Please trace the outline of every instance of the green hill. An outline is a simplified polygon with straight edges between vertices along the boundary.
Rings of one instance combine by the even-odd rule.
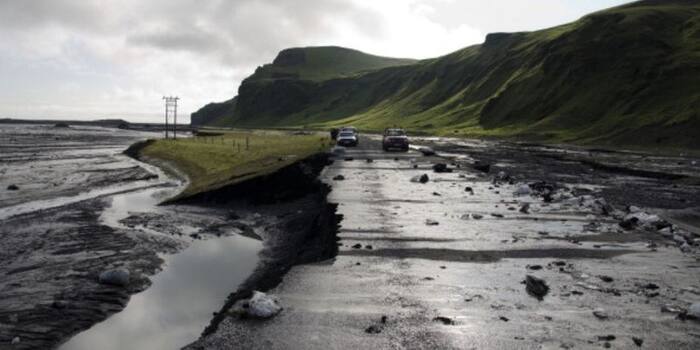
[[[242,83],[232,108],[221,108],[222,113],[197,112],[200,117],[214,118],[217,124],[243,127],[312,126],[324,127],[351,123],[362,128],[379,130],[387,126],[400,125],[411,130],[447,135],[513,137],[543,141],[700,148],[700,2],[693,0],[667,0],[663,1],[642,1],[590,14],[573,23],[534,32],[488,34],[483,44],[469,47],[439,58],[414,62],[375,57],[341,48],[307,48],[282,51],[273,64],[262,67]]]

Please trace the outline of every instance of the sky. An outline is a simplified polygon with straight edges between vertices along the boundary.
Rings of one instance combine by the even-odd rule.
[[[624,3],[628,0],[245,0],[0,0],[0,118],[65,119],[87,119],[120,118],[135,122],[162,122],[164,95],[179,95],[178,122],[189,123],[189,114],[209,102],[227,100],[235,95],[241,80],[250,75],[257,66],[271,62],[279,51],[289,47],[335,45],[353,48],[372,54],[395,57],[424,58],[436,57],[470,45],[481,43],[487,33],[537,30],[573,21],[588,13]]]

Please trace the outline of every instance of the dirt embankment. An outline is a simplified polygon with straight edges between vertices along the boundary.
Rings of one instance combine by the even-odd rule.
[[[257,233],[264,242],[264,247],[260,254],[260,263],[252,274],[237,290],[230,294],[220,311],[216,313],[209,326],[204,330],[203,335],[212,334],[226,316],[229,309],[240,299],[249,298],[254,290],[267,291],[278,285],[289,270],[294,265],[320,261],[334,257],[337,253],[337,233],[341,216],[336,214],[337,204],[328,203],[326,197],[332,188],[319,180],[319,175],[329,160],[327,154],[317,154],[285,167],[274,173],[184,199],[180,202],[194,205],[227,206],[235,208],[245,202],[245,205],[252,206],[264,217],[273,217],[277,219],[274,225],[268,226],[262,231]]]
[[[264,175],[211,191],[205,191],[189,197],[178,199],[172,204],[179,204],[225,208],[231,211],[231,219],[235,220],[237,216],[236,211],[254,209],[266,223],[251,230],[247,230],[248,235],[262,239],[264,245],[260,255],[260,261],[254,272],[238,288],[229,295],[220,311],[216,313],[209,326],[204,330],[203,335],[212,334],[226,316],[229,309],[240,299],[249,298],[254,290],[265,291],[272,289],[280,283],[283,277],[294,265],[325,260],[334,257],[337,253],[337,233],[341,217],[335,213],[337,204],[328,203],[326,197],[332,188],[319,180],[319,175],[329,161],[329,154],[319,153],[282,168],[270,174]],[[125,153],[138,159],[151,161],[140,156],[140,151],[148,145],[148,141],[131,146]]]

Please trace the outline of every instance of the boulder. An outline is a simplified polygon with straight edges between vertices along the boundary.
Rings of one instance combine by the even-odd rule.
[[[549,288],[545,281],[539,278],[530,275],[526,275],[526,281],[525,279],[526,289],[527,293],[541,301],[548,292]]]
[[[522,185],[515,190],[513,194],[515,196],[526,196],[531,194],[532,192],[531,188],[527,185]]]
[[[452,172],[452,169],[449,169],[446,163],[437,163],[432,166],[434,172],[439,173],[445,173]]]
[[[98,279],[99,283],[103,284],[119,286],[126,286],[129,282],[130,278],[130,274],[128,270],[122,268],[118,269],[109,270],[105,271],[100,274]]]
[[[418,175],[411,178],[411,182],[422,183],[427,183],[429,180],[429,178],[427,174],[425,174],[418,176]]]
[[[240,300],[232,307],[232,312],[243,317],[263,319],[271,318],[279,313],[282,309],[277,298],[262,292],[254,291],[252,297],[248,299]]]
[[[417,150],[420,152],[425,156],[432,156],[436,154],[436,153],[432,148],[423,146],[424,147],[421,147]]]
[[[490,170],[491,164],[485,163],[484,163],[477,161],[472,166],[472,168],[478,171],[485,172],[483,173],[488,173]]]
[[[15,191],[19,190],[19,187],[17,185],[13,184],[12,184],[7,187],[7,190],[11,191]]]

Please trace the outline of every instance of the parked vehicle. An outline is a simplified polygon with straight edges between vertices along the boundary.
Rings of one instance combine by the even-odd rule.
[[[357,136],[359,136],[359,133],[357,128],[350,126],[346,126],[348,127],[342,127],[340,130],[340,132],[351,132]]]
[[[341,146],[350,147],[354,147],[358,145],[358,138],[357,134],[351,131],[341,130],[338,136],[337,141],[337,145]]]
[[[382,147],[384,151],[388,151],[392,149],[397,149],[402,151],[407,152],[409,148],[409,140],[404,130],[399,128],[387,128],[384,132],[382,142]]]

